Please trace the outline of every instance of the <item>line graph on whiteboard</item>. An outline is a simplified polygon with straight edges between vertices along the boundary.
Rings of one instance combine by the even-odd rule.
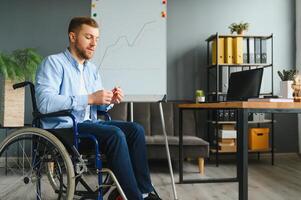
[[[138,1],[134,0],[127,0],[123,1],[117,0],[94,0],[92,3],[91,15],[100,25],[100,40],[93,59],[92,60],[100,70],[117,70],[121,69],[134,70],[140,70],[161,68],[161,60],[166,58],[161,57],[165,55],[166,27],[166,19],[161,17],[162,6],[155,0],[142,0]]]
[[[166,10],[166,5],[162,4],[162,0],[96,0],[92,0],[91,7],[91,16],[100,24],[100,39],[92,61],[96,66],[102,78],[103,84],[105,88],[113,88],[116,84],[124,89],[125,94],[138,95],[159,95],[166,94],[166,84],[167,80],[166,69],[166,18],[162,18],[162,11]]]
[[[148,26],[156,22],[157,21],[153,20],[148,22],[147,22],[143,24],[143,25],[136,35],[132,41],[130,41],[129,36],[125,35],[122,35],[117,38],[116,41],[109,45],[105,47],[105,49],[103,53],[101,53],[101,56],[100,61],[98,67],[98,71],[103,65],[103,63],[106,58],[106,57],[110,52],[113,49],[118,46],[119,43],[122,43],[122,41],[125,41],[125,47],[129,48],[134,47],[135,47],[136,43],[142,36],[144,31],[147,27]]]

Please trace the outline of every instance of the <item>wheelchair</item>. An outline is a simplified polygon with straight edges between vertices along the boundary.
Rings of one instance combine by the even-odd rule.
[[[71,110],[66,110],[53,113],[42,114],[38,111],[35,98],[35,91],[33,83],[27,82],[18,83],[13,86],[15,89],[29,85],[30,87],[33,110],[33,118],[32,127],[19,129],[13,132],[0,143],[0,200],[33,199],[41,200],[64,199],[93,199],[102,200],[105,195],[111,200],[128,200],[112,171],[104,166],[103,157],[100,152],[100,146],[95,136],[88,134],[78,132],[76,118],[71,114]],[[73,124],[73,128],[51,129],[52,130],[41,129],[41,120],[47,118],[52,118],[55,117],[68,117],[72,119]],[[110,116],[105,112],[99,113],[104,115],[106,120],[110,120]]]

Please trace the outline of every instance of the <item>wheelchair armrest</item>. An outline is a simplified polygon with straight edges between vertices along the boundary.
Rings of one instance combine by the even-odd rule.
[[[33,115],[37,118],[44,118],[59,117],[69,117],[74,118],[74,116],[72,114],[72,110],[70,109],[66,110],[65,110],[49,113],[44,114],[40,113],[33,113]]]
[[[72,113],[72,110],[70,109],[66,110],[63,110],[55,112],[43,114],[39,112],[33,112],[34,119],[33,120],[32,124],[36,124],[38,119],[39,120],[40,120],[44,118],[45,120],[45,118],[60,117],[68,117],[72,119],[73,127],[76,128],[77,123],[75,117]],[[39,128],[39,125],[38,126]]]
[[[74,115],[72,114],[72,110],[70,109],[66,110],[64,110],[56,112],[43,114],[41,113],[33,113],[33,115],[37,118],[60,117],[69,117],[74,118]],[[98,116],[99,115],[103,115],[104,116],[106,121],[110,121],[111,119],[110,114],[109,116],[108,112],[104,111],[97,111]]]
[[[107,111],[99,111],[98,109],[97,114],[97,115],[101,115],[99,116],[103,115],[104,116],[106,121],[111,121],[111,117],[108,113]]]

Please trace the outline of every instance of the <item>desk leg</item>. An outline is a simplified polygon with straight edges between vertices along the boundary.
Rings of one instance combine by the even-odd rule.
[[[183,124],[182,113],[183,111],[180,107],[179,112],[179,183],[183,183],[183,129],[182,122]]]
[[[246,109],[239,109],[238,111],[237,126],[237,131],[238,129],[237,136],[238,141],[237,144],[237,150],[238,148],[237,157],[237,173],[239,185],[239,200],[247,200],[248,198],[248,110]]]
[[[271,116],[272,121],[271,130],[270,137],[271,135],[271,164],[274,165],[274,140],[275,142],[274,134],[275,136],[274,131],[274,115],[273,113],[271,114],[272,118]]]
[[[7,169],[8,165],[7,167],[7,158],[8,160],[7,156],[8,158],[7,151],[5,151],[5,174],[6,176],[8,171]],[[5,138],[7,138],[8,133],[6,132],[8,132],[6,128],[5,131]]]

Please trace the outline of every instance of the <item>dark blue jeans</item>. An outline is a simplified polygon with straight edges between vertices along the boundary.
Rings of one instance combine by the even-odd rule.
[[[129,200],[142,200],[142,193],[148,193],[154,190],[151,183],[148,164],[146,154],[145,136],[143,127],[135,122],[111,121],[104,121],[96,122],[87,121],[78,124],[79,132],[82,133],[87,133],[95,135],[98,139],[101,149],[103,149],[108,161],[108,167],[112,170]]]

